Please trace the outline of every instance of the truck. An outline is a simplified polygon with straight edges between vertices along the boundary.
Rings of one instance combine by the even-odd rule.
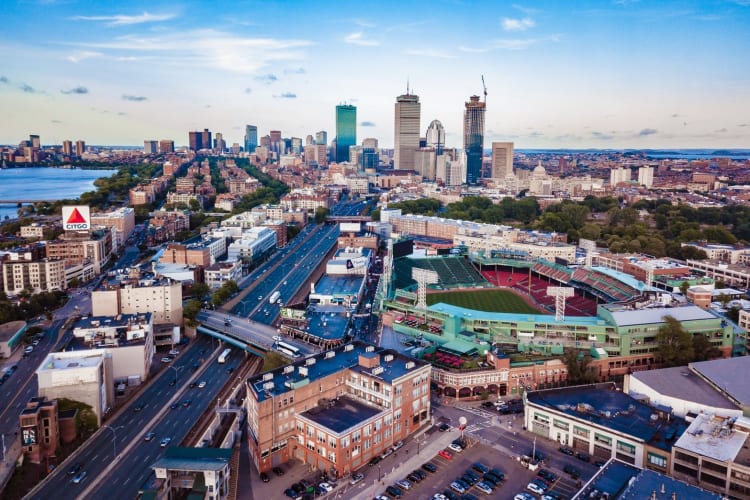
[[[280,292],[278,291],[274,291],[269,298],[269,303],[272,304],[276,303],[280,298]]]

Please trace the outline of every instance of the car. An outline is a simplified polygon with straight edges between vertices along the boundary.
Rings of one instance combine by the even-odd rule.
[[[414,483],[416,483],[421,482],[422,478],[420,475],[416,474],[416,472],[411,472],[411,473],[407,475],[406,479]]]
[[[78,472],[72,479],[73,484],[78,484],[82,482],[85,478],[87,476],[87,472],[82,470],[83,471]]]
[[[575,456],[580,460],[585,462],[589,462],[591,461],[591,457],[588,453],[582,452],[577,452]]]
[[[134,412],[139,412],[145,408],[145,404],[141,402],[142,403],[139,403],[133,408]]]
[[[270,481],[270,477],[264,472],[262,473],[260,473],[260,478],[262,482],[266,483]]]
[[[477,462],[472,465],[472,469],[483,474],[489,472],[490,468],[486,466],[480,462]]]
[[[199,385],[198,383],[198,388],[204,388],[206,385],[206,381],[200,381]]]
[[[547,469],[540,469],[537,474],[540,477],[549,483],[554,483],[557,479],[557,475]]]
[[[491,408],[495,405],[493,402],[489,401],[485,401],[481,403],[481,406],[487,408]]]
[[[431,500],[447,500],[447,497],[441,493],[435,493],[431,498]]]
[[[469,493],[466,493],[460,497],[460,500],[479,500],[479,498]]]
[[[605,466],[607,461],[599,459],[597,461],[596,459],[593,463],[596,467],[601,468]]]
[[[462,494],[466,492],[466,488],[456,481],[450,483],[449,487],[459,494]]]
[[[444,432],[450,429],[451,427],[450,425],[446,423],[442,423],[438,428],[438,429],[440,432]]]
[[[522,492],[515,495],[513,500],[537,500],[535,499],[537,498],[532,495],[525,492]]]
[[[569,456],[573,456],[575,454],[574,450],[571,449],[566,446],[561,446],[559,449],[560,452],[564,454]]]
[[[272,471],[278,476],[283,476],[284,474],[284,472],[282,468],[280,467],[273,467]]]
[[[182,406],[185,407],[189,407],[191,405],[192,401],[191,399],[187,399],[182,402]]]
[[[409,481],[405,479],[397,480],[395,484],[399,487],[405,489],[403,490],[407,490],[411,489],[412,485]]]
[[[580,472],[574,466],[570,465],[566,465],[563,467],[563,471],[568,474],[574,479],[576,479],[580,477]]]
[[[542,452],[538,450],[532,450],[527,454],[528,456],[534,458],[532,459],[538,462],[542,462],[546,460],[546,455]]]
[[[38,346],[40,342],[39,340],[33,340],[32,343],[33,346]]]
[[[438,455],[448,460],[452,460],[453,456],[449,451],[445,450],[440,450],[438,453]]]
[[[559,493],[555,492],[546,492],[541,498],[541,500],[561,500],[564,498]]]
[[[481,481],[474,486],[478,489],[484,493],[488,495],[490,495],[493,493],[493,489],[491,485],[485,482]]]
[[[180,403],[176,402],[170,405],[170,409],[174,409],[173,410],[178,408]]]
[[[303,493],[307,488],[306,485],[301,482],[296,482],[298,483],[294,483],[291,487],[293,490],[299,494]]]
[[[29,345],[24,348],[24,352],[27,354],[29,354],[33,352],[34,348],[33,346]]]
[[[460,438],[458,438],[454,440],[453,439],[452,443],[457,445],[461,447],[463,449],[467,448],[467,443],[464,439]]]
[[[177,381],[175,380],[177,379],[171,379],[169,383],[169,386],[175,386]]]
[[[381,456],[375,456],[367,463],[372,466],[374,465],[376,465],[382,460]]]
[[[437,467],[433,464],[429,462],[422,464],[421,468],[426,471],[431,473],[435,473],[437,471]]]
[[[393,498],[401,498],[402,494],[403,494],[401,490],[398,487],[394,486],[388,486],[386,489],[386,493],[392,497]]]
[[[155,432],[149,432],[144,435],[144,439],[145,441],[149,441],[153,440],[155,436]]]
[[[490,481],[496,484],[500,484],[504,479],[505,478],[504,474],[500,476],[496,474],[491,472],[488,472],[484,474],[483,480],[488,481]]]
[[[295,499],[299,497],[299,494],[294,490],[290,488],[286,488],[288,489],[284,490],[284,495],[290,498]]]
[[[68,474],[72,476],[76,474],[81,471],[83,465],[81,462],[77,462],[69,469]]]
[[[390,498],[388,496],[384,495],[377,495],[373,498],[376,500],[390,500]]]
[[[380,456],[381,459],[384,459],[394,453],[393,449],[391,448],[386,448]]]
[[[459,453],[463,451],[463,448],[459,445],[454,443],[450,443],[448,446],[449,449],[457,453]]]
[[[364,474],[362,473],[357,473],[352,476],[350,483],[351,485],[355,485],[362,481],[364,478]]]
[[[527,489],[532,492],[540,495],[544,494],[545,490],[538,484],[534,482],[531,482],[527,484],[526,489]]]
[[[161,360],[162,363],[170,363],[172,360],[172,358],[170,357],[162,357]]]
[[[165,447],[170,443],[171,439],[171,437],[164,437],[160,442],[160,447],[164,448]]]
[[[500,480],[504,480],[505,479],[505,475],[503,472],[496,468],[492,468],[489,472],[491,474],[498,477]]]
[[[191,382],[188,387],[191,388],[195,388],[197,386],[197,382]]]
[[[169,355],[174,356],[179,355],[180,352],[177,350],[173,349],[169,351]]]
[[[392,446],[392,447],[394,451],[396,451],[405,445],[403,441],[399,441]]]
[[[332,485],[326,482],[324,482],[319,484],[320,489],[322,489],[325,493],[330,492],[334,489]]]
[[[446,490],[443,490],[442,494],[450,500],[460,500],[460,497],[455,493],[449,489],[444,489]]]
[[[414,474],[419,477],[419,481],[423,480],[427,478],[427,473],[426,473],[420,469],[416,469],[411,473]]]

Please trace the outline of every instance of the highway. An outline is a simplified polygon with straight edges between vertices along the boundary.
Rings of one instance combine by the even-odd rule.
[[[125,408],[113,417],[91,438],[46,479],[41,487],[32,492],[31,498],[74,499],[93,487],[93,492],[87,491],[86,497],[105,498],[133,498],[151,471],[150,466],[163,452],[159,441],[165,437],[170,437],[172,446],[178,445],[202,413],[216,403],[215,397],[229,376],[226,369],[236,367],[244,357],[238,352],[224,365],[208,360],[213,344],[217,353],[220,345],[208,337],[201,337],[191,343],[170,367],[158,375],[142,393]],[[68,470],[76,463],[81,463],[88,476],[81,484],[72,484]],[[204,388],[189,388],[188,383],[192,376],[194,380],[207,381]],[[151,441],[144,441],[143,436],[150,431],[156,432],[156,437]],[[198,372],[193,372],[192,366],[202,360]],[[114,463],[114,468],[103,475],[110,463]],[[177,385],[169,386],[176,373]],[[174,410],[169,407],[174,402],[181,403]],[[191,400],[189,406],[182,406],[184,400]],[[125,449],[132,444],[132,450]]]

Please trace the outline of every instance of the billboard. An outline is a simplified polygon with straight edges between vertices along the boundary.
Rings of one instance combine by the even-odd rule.
[[[354,223],[349,222],[345,223],[340,223],[340,233],[357,233],[361,232],[361,223],[359,222]]]
[[[90,206],[62,206],[62,219],[63,229],[66,231],[87,231],[91,229],[90,212]]]

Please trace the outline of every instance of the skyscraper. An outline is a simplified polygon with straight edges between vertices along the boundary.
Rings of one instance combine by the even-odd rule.
[[[173,153],[174,151],[174,141],[172,140],[161,140],[159,144],[159,152],[162,153]]]
[[[245,152],[253,153],[258,144],[257,126],[251,125],[246,125],[246,129],[244,139],[244,148]]]
[[[395,116],[394,157],[394,169],[415,170],[415,152],[419,147],[419,142],[421,107],[418,96],[410,94],[407,88],[407,93],[403,95],[398,96],[395,105]]]
[[[427,128],[426,137],[427,146],[435,149],[436,155],[442,155],[445,144],[445,131],[442,123],[438,120],[433,120]]]
[[[71,140],[64,140],[62,144],[62,146],[63,154],[67,156],[71,156],[73,152],[73,145]]]
[[[472,95],[469,102],[465,102],[464,125],[463,135],[464,137],[464,148],[466,159],[466,181],[468,185],[477,185],[481,176],[484,138],[484,130],[486,103],[479,100],[480,96]]]
[[[325,131],[317,131],[315,135],[315,144],[320,145],[327,145],[327,132]]]
[[[349,147],[356,144],[356,107],[352,105],[346,105],[342,104],[336,106],[336,162],[343,162],[349,160]]]
[[[86,149],[86,145],[84,140],[77,140],[75,146],[75,152],[76,156],[82,156],[84,152],[85,154]]]
[[[157,144],[158,144],[156,140],[144,140],[144,154],[149,155],[157,154],[158,150],[157,148]]]
[[[207,128],[202,131],[189,131],[189,147],[191,150],[196,152],[202,149],[211,149],[212,145],[212,140],[211,133]]]
[[[513,142],[492,142],[492,162],[491,177],[494,179],[504,179],[513,174],[513,154],[514,146]]]

